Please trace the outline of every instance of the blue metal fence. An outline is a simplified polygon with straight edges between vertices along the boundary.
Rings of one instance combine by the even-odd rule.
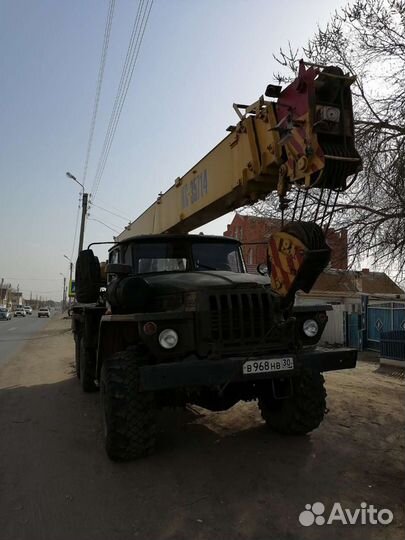
[[[347,343],[349,347],[355,348],[359,350],[363,350],[362,349],[361,320],[360,314],[355,313],[347,313]]]
[[[380,334],[380,356],[386,358],[397,360],[401,360],[405,362],[405,331],[396,331],[384,332]]]
[[[368,348],[378,350],[382,333],[388,333],[391,331],[396,331],[405,330],[405,304],[402,302],[385,302],[387,303],[373,304],[369,304],[367,308],[367,344]]]

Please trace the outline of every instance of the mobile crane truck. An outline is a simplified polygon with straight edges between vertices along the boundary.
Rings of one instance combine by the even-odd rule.
[[[213,410],[226,410],[240,400],[257,400],[268,428],[287,435],[302,435],[314,430],[322,422],[326,408],[326,395],[322,372],[356,367],[356,351],[348,348],[322,349],[316,347],[327,321],[327,306],[293,306],[297,290],[308,292],[330,259],[330,250],[325,240],[325,214],[305,222],[301,220],[302,210],[308,207],[307,194],[318,193],[319,207],[331,212],[329,201],[347,188],[348,179],[360,169],[361,161],[355,147],[350,85],[354,80],[336,67],[316,66],[301,62],[297,78],[285,88],[269,84],[264,96],[250,106],[234,104],[239,119],[237,125],[228,127],[229,134],[133,222],[111,244],[107,264],[101,264],[90,248],[79,253],[76,268],[76,303],[72,310],[76,371],[84,392],[100,389],[106,452],[112,460],[130,460],[152,453],[156,438],[156,415],[159,407],[195,404]],[[273,234],[269,242],[269,272],[255,275],[246,273],[240,242],[232,238],[186,234],[198,227],[232,210],[262,199],[277,191],[282,215],[290,207],[287,195],[296,194],[294,211],[278,233]]]

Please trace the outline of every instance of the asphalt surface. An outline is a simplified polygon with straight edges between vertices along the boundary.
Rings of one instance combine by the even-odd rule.
[[[342,540],[403,540],[404,536],[405,382],[403,378],[380,373],[376,363],[360,362],[357,369],[326,373],[327,405],[330,410],[321,426],[309,436],[296,438],[280,436],[267,430],[260,416],[256,403],[239,403],[226,412],[214,413],[201,409],[164,411],[160,416],[157,452],[148,458],[128,463],[112,463],[105,455],[98,393],[83,394],[73,370],[73,341],[69,329],[70,321],[61,319],[59,314],[48,322],[39,321],[46,326],[6,363],[0,367],[0,540]],[[317,502],[326,506],[326,516],[337,501],[354,512],[363,502],[393,511],[394,521],[388,525],[313,524],[304,528],[298,520],[306,505]]]
[[[45,317],[38,317],[37,311],[33,311],[33,315],[26,315],[26,317],[12,317],[11,321],[0,320],[0,365],[1,365],[9,361],[16,352],[28,341],[34,338],[38,332],[44,328],[49,319]]]

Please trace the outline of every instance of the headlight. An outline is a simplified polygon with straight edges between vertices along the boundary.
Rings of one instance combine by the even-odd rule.
[[[303,329],[304,334],[308,337],[312,338],[316,336],[319,330],[319,328],[318,324],[315,320],[311,319],[307,319],[309,320],[304,321],[302,329]]]
[[[159,343],[163,348],[167,349],[171,349],[175,347],[177,345],[178,341],[178,334],[172,329],[164,329],[159,335]]]

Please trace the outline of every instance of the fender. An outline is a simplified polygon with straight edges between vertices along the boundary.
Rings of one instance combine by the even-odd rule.
[[[98,335],[97,358],[97,363],[96,370],[97,378],[99,378],[103,362],[117,352],[126,350],[130,346],[139,343],[139,331],[138,327],[139,323],[130,316],[122,316],[117,320],[108,316],[101,317]]]

